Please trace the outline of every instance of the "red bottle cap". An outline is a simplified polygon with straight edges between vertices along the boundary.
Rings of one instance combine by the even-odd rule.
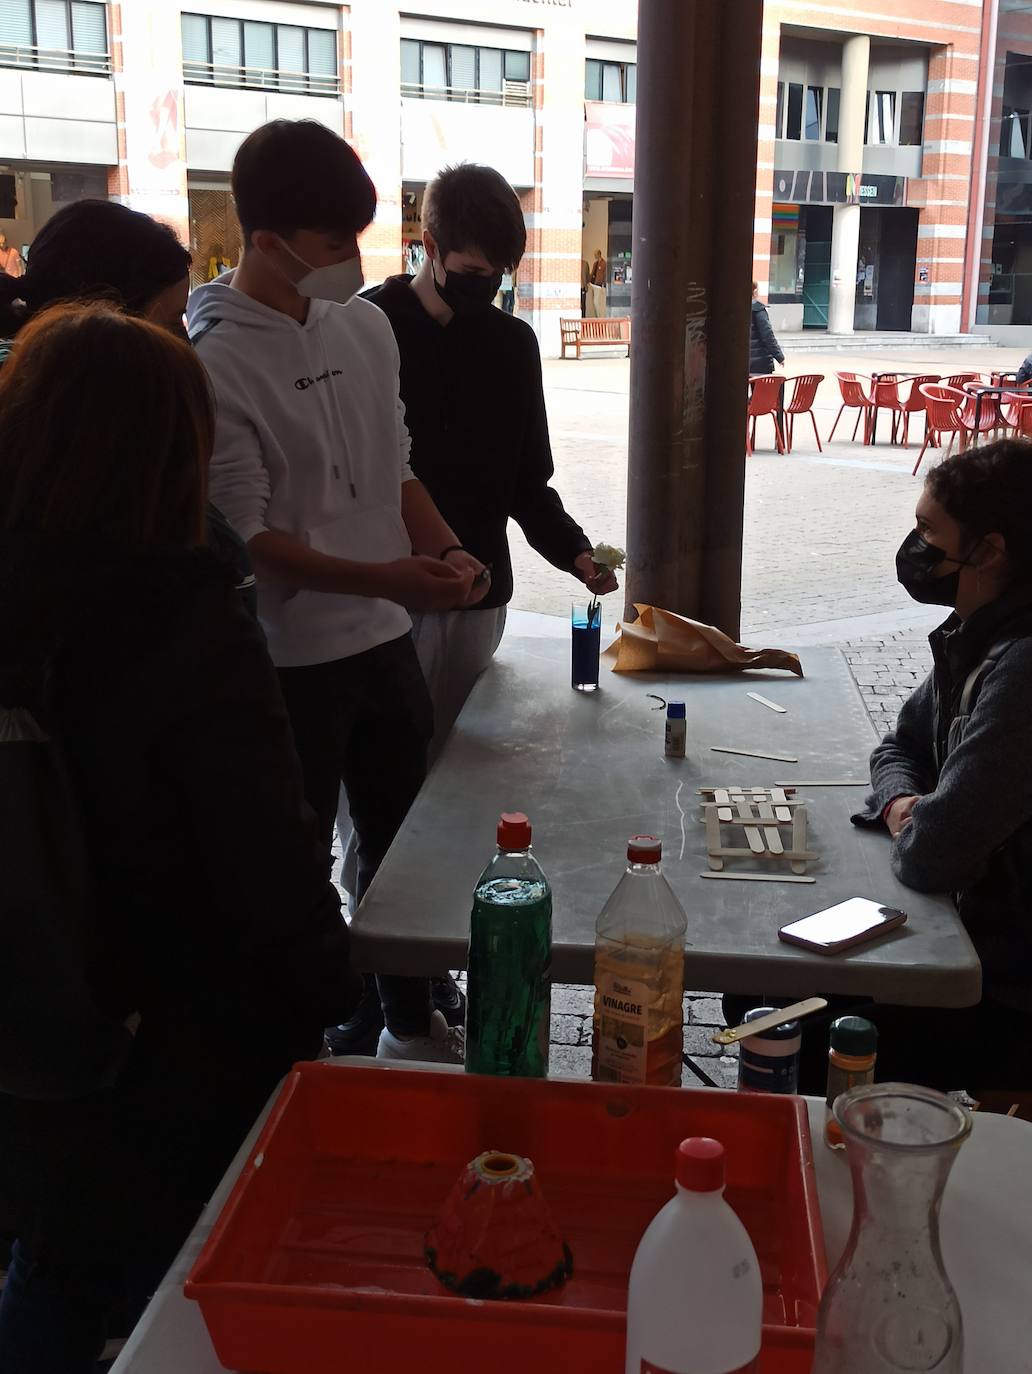
[[[717,1191],[724,1187],[725,1179],[725,1153],[723,1145],[715,1139],[703,1137],[693,1137],[682,1141],[676,1152],[675,1167],[676,1182],[685,1189],[701,1193]]]
[[[662,849],[661,840],[654,836],[639,835],[631,837],[628,843],[627,858],[629,862],[640,864],[651,864],[661,862]]]
[[[497,842],[500,849],[514,851],[527,849],[531,846],[532,830],[528,818],[525,813],[518,812],[514,813],[503,813],[500,818],[497,830]]]

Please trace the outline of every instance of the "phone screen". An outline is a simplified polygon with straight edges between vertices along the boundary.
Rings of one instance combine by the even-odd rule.
[[[868,899],[854,898],[786,926],[784,932],[794,937],[801,938],[815,944],[834,945],[898,919],[901,914],[897,909],[881,905]]]

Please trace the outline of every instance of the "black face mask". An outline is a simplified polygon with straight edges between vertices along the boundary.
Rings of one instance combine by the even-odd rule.
[[[445,286],[438,283],[435,267],[432,271],[435,288],[438,294],[457,316],[475,314],[490,307],[501,286],[502,273],[486,276],[470,273],[445,272]]]
[[[970,560],[950,558],[944,550],[929,543],[914,529],[907,535],[896,555],[897,579],[910,596],[918,603],[954,607],[959,589],[960,567],[970,565]],[[944,561],[958,564],[956,571],[937,577],[937,570]]]

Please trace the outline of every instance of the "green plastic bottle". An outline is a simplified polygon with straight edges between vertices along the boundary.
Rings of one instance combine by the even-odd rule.
[[[497,831],[498,851],[482,874],[475,888],[469,944],[465,1065],[467,1072],[507,1076],[540,1077],[547,1076],[550,1022],[551,892],[547,879],[531,851],[532,830],[527,817],[521,813],[502,814]]]

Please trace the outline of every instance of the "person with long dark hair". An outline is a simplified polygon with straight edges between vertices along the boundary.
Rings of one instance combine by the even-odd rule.
[[[0,377],[0,709],[27,711],[59,745],[84,837],[89,879],[86,907],[91,991],[99,1009],[133,1033],[126,1061],[109,1087],[56,1101],[0,1094],[0,1233],[17,1237],[0,1307],[0,1369],[16,1374],[87,1374],[120,1314],[123,1328],[143,1307],[276,1082],[295,1060],[320,1053],[323,1025],[352,1011],[361,985],[351,972],[347,931],[314,817],[308,807],[280,688],[260,630],[244,609],[223,566],[205,547],[206,480],[214,433],[213,405],[204,371],[190,347],[166,330],[105,304],[54,306],[21,328]],[[29,966],[22,975],[47,996],[47,968]]]
[[[115,202],[88,199],[65,206],[49,219],[33,242],[29,269],[18,279],[0,275],[0,366],[19,330],[41,311],[59,301],[105,300],[130,314],[144,318],[185,340],[184,314],[190,287],[191,256],[168,225]],[[210,503],[207,512],[208,543],[232,571],[238,592],[253,615],[257,612],[255,579],[246,548],[217,507]]]

